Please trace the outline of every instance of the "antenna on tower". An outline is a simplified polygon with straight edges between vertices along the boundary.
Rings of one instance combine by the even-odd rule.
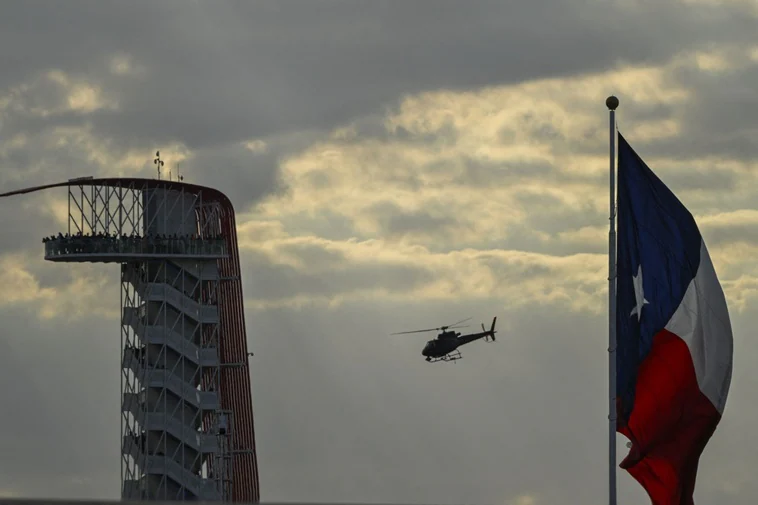
[[[160,180],[161,174],[161,168],[164,164],[164,161],[161,160],[159,151],[156,151],[156,157],[154,160],[154,164],[158,165],[157,166],[158,179]]]

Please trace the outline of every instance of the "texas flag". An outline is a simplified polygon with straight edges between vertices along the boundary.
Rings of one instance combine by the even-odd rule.
[[[619,133],[618,170],[617,316],[617,430],[631,441],[631,451],[621,464],[646,490],[654,505],[692,505],[698,462],[724,411],[732,375],[733,336],[726,301],[705,244],[691,213],[650,169]]]

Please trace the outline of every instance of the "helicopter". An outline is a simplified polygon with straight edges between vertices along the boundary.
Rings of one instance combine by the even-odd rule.
[[[425,358],[427,362],[435,362],[440,361],[453,362],[463,357],[458,347],[482,338],[486,341],[495,341],[495,328],[497,317],[494,316],[491,327],[488,331],[482,322],[482,332],[464,335],[453,330],[467,326],[460,326],[460,324],[472,319],[470,318],[465,319],[455,323],[437,328],[401,332],[391,334],[396,335],[427,332],[434,331],[441,331],[436,338],[427,342],[421,353]]]

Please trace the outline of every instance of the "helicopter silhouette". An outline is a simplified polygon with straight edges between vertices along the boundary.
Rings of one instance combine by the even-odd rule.
[[[484,338],[486,342],[495,341],[495,328],[497,317],[495,316],[488,331],[482,323],[482,332],[464,335],[459,332],[448,331],[469,326],[458,326],[462,323],[472,319],[468,318],[455,323],[437,328],[401,332],[391,334],[396,335],[418,333],[434,331],[441,331],[435,339],[428,341],[422,350],[421,354],[425,357],[427,362],[435,362],[439,361],[452,362],[462,358],[459,347],[479,339]]]

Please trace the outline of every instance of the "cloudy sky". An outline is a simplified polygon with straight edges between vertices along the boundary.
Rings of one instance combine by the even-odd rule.
[[[758,9],[754,0],[633,0],[394,1],[95,1],[45,2],[21,0],[0,5],[0,192],[81,175],[154,176],[154,150],[189,182],[212,185],[229,194],[237,208],[248,328],[262,500],[524,505],[605,503],[607,483],[607,127],[606,95],[620,97],[619,127],[633,146],[696,215],[727,294],[735,335],[735,373],[725,417],[702,458],[696,497],[699,503],[754,504],[758,453],[750,438],[758,419],[755,328],[758,324],[758,94]],[[119,385],[118,272],[114,266],[46,264],[40,238],[64,228],[66,190],[0,201],[0,399],[0,496],[119,498]],[[498,315],[499,341],[469,345],[456,365],[425,363],[419,353],[427,336],[388,337],[391,332],[439,325],[468,317],[488,322]],[[620,503],[646,503],[643,490],[619,470]]]

